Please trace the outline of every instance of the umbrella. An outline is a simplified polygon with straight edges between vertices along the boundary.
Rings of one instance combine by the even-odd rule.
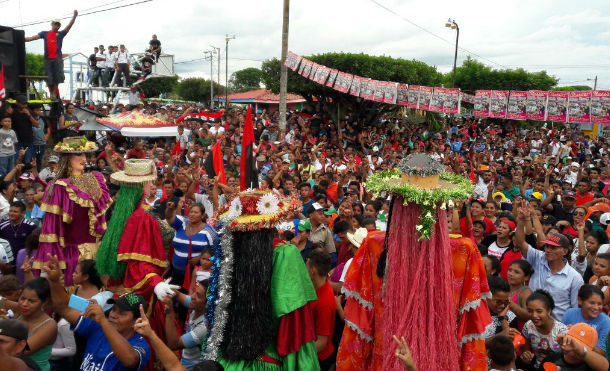
[[[121,131],[125,128],[140,129],[165,128],[166,127],[175,127],[174,123],[160,119],[151,115],[145,114],[133,109],[132,111],[110,115],[106,117],[99,117],[95,120],[101,124],[108,126],[114,130]]]

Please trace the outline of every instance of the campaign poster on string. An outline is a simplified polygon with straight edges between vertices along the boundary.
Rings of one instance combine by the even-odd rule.
[[[298,73],[303,76],[305,67],[311,62],[306,58],[302,58],[302,60],[299,69]]]
[[[492,90],[490,97],[490,110],[489,117],[494,118],[506,118],[507,112],[508,95],[508,91],[504,90]]]
[[[526,120],[527,118],[526,106],[527,96],[527,91],[510,91],[508,101],[508,107],[507,114],[506,118],[516,120]]]
[[[565,91],[549,91],[548,95],[547,112],[547,120],[555,122],[566,123],[567,121],[567,116],[568,100],[569,94]]]
[[[470,94],[465,93],[461,93],[461,101],[468,102],[466,103],[474,104],[474,102],[475,96]]]
[[[354,76],[350,88],[349,94],[355,96],[359,97],[363,78],[359,76]]]
[[[528,120],[545,121],[546,119],[546,108],[548,95],[548,91],[533,90],[529,90],[527,93],[526,110]]]
[[[313,65],[312,70],[310,73],[310,77],[309,75],[310,80],[314,81],[314,82],[318,83],[319,75],[323,67],[323,66],[316,64]]]
[[[373,99],[376,102],[383,102],[384,99],[385,89],[386,82],[382,81],[376,81],[375,85],[375,89]]]
[[[573,123],[587,123],[591,122],[591,103],[592,91],[569,91],[568,94],[568,122]]]
[[[610,91],[604,90],[602,91],[593,91],[591,101],[591,121],[603,124],[610,124]]]
[[[397,87],[397,93],[396,104],[404,106],[408,106],[408,96],[409,88],[408,84],[401,84],[399,83]]]
[[[328,67],[324,67],[321,73],[320,74],[320,78],[318,82],[323,85],[325,84],[328,77],[331,71]]]
[[[407,95],[407,104],[406,104],[408,108],[417,109],[418,107],[418,103],[420,91],[420,86],[416,85],[409,85]]]
[[[445,88],[437,87],[436,86],[433,90],[432,96],[431,96],[428,110],[434,112],[441,112],[443,111],[443,107],[445,94]]]
[[[418,108],[422,110],[429,110],[431,100],[433,92],[433,87],[424,86],[420,86],[419,89],[420,92],[419,97],[419,101]]]
[[[349,89],[351,86],[353,78],[353,75],[345,73],[344,75],[343,73],[343,79],[342,90],[340,90],[344,93],[346,93],[350,90]]]
[[[339,72],[337,69],[331,69],[329,72],[328,81],[327,79],[326,86],[331,87],[333,87],[334,84]]]
[[[345,83],[344,81],[345,79],[345,75],[344,73],[339,71],[336,77],[336,80],[334,85],[334,89],[338,91],[342,91],[343,87]]]
[[[303,71],[303,77],[308,78],[309,78],[310,73],[315,63],[311,61],[307,61],[309,62],[305,65],[305,67]]]
[[[373,100],[375,86],[374,82],[376,81],[369,78],[364,80],[361,86],[360,94],[360,98],[368,100]]]
[[[445,97],[443,107],[443,113],[450,114],[456,114],[460,112],[460,88],[445,88]]]
[[[476,90],[475,92],[473,113],[475,117],[489,117],[490,106],[490,102],[491,90]]]
[[[384,97],[383,102],[389,104],[396,104],[397,98],[397,88],[398,84],[394,82],[386,82],[384,92]]]

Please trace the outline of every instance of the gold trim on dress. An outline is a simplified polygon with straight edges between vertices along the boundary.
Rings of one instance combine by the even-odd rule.
[[[99,248],[99,242],[95,242],[97,243],[87,243],[79,244],[78,246],[79,254],[80,252],[79,260],[90,259],[91,259],[95,260],[98,248]]]
[[[59,245],[63,248],[65,248],[65,241],[64,237],[60,237],[56,234],[40,234],[39,241],[39,242],[52,243],[59,243]]]
[[[155,273],[149,273],[140,281],[135,285],[129,288],[125,287],[125,293],[132,293],[137,290],[144,286],[147,281],[152,277],[159,274]]]
[[[156,259],[146,255],[137,253],[125,253],[117,255],[117,261],[122,261],[133,260],[145,262],[153,264],[163,268],[166,268],[168,265],[167,261],[163,260]]]
[[[41,208],[42,211],[57,215],[62,217],[63,222],[69,224],[71,223],[73,219],[72,218],[69,214],[64,212],[60,205],[53,205],[46,203],[42,203]]]

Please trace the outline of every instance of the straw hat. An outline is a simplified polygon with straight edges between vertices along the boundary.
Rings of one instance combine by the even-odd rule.
[[[293,214],[301,211],[302,207],[301,202],[295,198],[284,198],[278,192],[258,189],[240,192],[231,203],[220,208],[215,215],[215,219],[219,222],[224,224],[229,230],[240,231],[252,231],[275,228],[279,223],[291,218]]]
[[[369,231],[365,228],[358,228],[354,233],[348,232],[347,235],[348,240],[355,246],[358,248],[360,247],[363,241],[367,236]]]
[[[88,140],[85,136],[78,136],[74,137],[67,137],[63,139],[63,141],[57,143],[54,148],[55,152],[63,154],[77,154],[94,152],[98,150],[96,143]]]
[[[123,185],[133,185],[140,184],[155,180],[157,177],[155,164],[152,160],[144,159],[127,159],[124,164],[124,170],[119,172],[113,173],[111,176],[111,180],[114,184]]]

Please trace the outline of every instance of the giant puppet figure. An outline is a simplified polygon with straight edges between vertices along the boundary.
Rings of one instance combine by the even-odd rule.
[[[444,204],[449,201],[468,198],[473,190],[469,181],[461,176],[444,173],[444,168],[426,154],[413,154],[402,160],[397,169],[374,174],[367,180],[367,188],[376,193],[386,192],[392,195],[387,233],[371,232],[357,252],[348,271],[343,291],[348,298],[344,312],[346,324],[337,357],[337,370],[393,370],[402,369],[396,357],[393,335],[405,338],[419,370],[483,370],[487,368],[484,341],[482,337],[485,327],[491,320],[485,299],[490,297],[485,272],[478,249],[469,239],[458,236],[450,237]]]
[[[110,203],[110,195],[104,179],[103,175],[97,172],[85,172],[86,154],[97,150],[96,144],[83,137],[68,137],[55,146],[54,150],[61,155],[58,173],[55,179],[50,182],[45,191],[42,202],[41,208],[45,213],[42,223],[39,245],[33,267],[40,270],[50,254],[57,257],[61,268],[64,272],[64,279],[67,286],[72,285],[72,274],[79,260],[86,259],[95,259],[100,241],[106,230],[105,213]]]
[[[141,295],[149,303],[147,316],[152,316],[151,325],[158,334],[164,334],[164,319],[162,299],[167,295],[173,295],[178,286],[170,285],[161,278],[168,264],[165,247],[172,241],[174,230],[168,224],[149,213],[148,206],[144,201],[155,189],[152,182],[156,179],[156,167],[152,160],[130,159],[125,161],[124,170],[111,174],[111,182],[121,185],[107,231],[102,240],[97,257],[97,269],[100,274],[109,276],[107,287],[116,294],[130,293],[134,292]]]
[[[230,203],[218,211],[217,216],[220,228],[221,242],[214,257],[220,257],[214,264],[209,286],[207,319],[210,326],[210,334],[204,348],[203,358],[220,362],[227,371],[258,370],[272,371],[320,370],[315,346],[316,337],[310,303],[316,299],[315,291],[302,258],[296,246],[274,239],[275,225],[294,216],[301,206],[297,199],[283,198],[276,192],[261,190],[240,192]]]

